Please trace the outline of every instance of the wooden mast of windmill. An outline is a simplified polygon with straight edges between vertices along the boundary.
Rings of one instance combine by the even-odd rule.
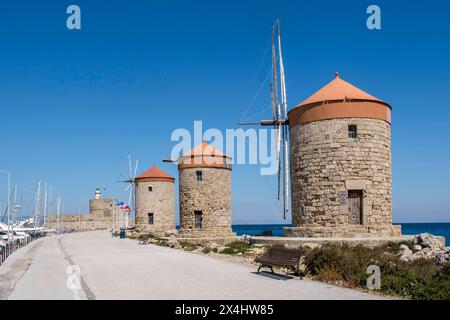
[[[272,29],[272,77],[270,85],[270,91],[272,110],[272,120],[263,120],[259,122],[242,122],[238,125],[253,125],[258,124],[264,126],[273,126],[276,136],[276,147],[278,167],[278,201],[283,195],[283,218],[286,219],[286,215],[289,209],[289,176],[288,135],[287,100],[284,67],[281,45],[281,40],[280,23],[278,19]]]

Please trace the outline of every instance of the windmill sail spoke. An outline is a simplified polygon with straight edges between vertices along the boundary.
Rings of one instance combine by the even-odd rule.
[[[279,20],[277,21],[278,33],[278,53],[279,57],[280,73],[280,87],[281,95],[282,113],[282,117],[285,118],[287,117],[287,103],[285,79],[283,59],[281,45],[281,32],[280,27]]]
[[[288,151],[289,144],[286,136],[285,145],[286,143],[285,156],[285,172],[286,176],[285,187],[286,191],[285,202],[285,214],[284,218],[286,218],[286,215],[289,209],[289,194],[290,190],[289,187],[290,183],[289,156],[289,149]],[[287,127],[286,130],[287,132]]]
[[[275,26],[272,30],[272,58],[273,82],[272,86],[273,90],[273,97],[275,104],[276,111],[275,114],[275,120],[279,120],[280,116],[280,109],[279,102],[278,89],[277,68],[276,50],[275,39]]]
[[[132,167],[131,158],[131,154],[128,154],[129,170],[129,175],[130,179],[132,175]]]
[[[134,172],[133,177],[132,175],[133,180],[133,182],[135,177],[136,177],[138,166],[139,161],[137,160],[135,165]]]
[[[288,205],[288,152],[287,129],[285,125],[287,121],[287,107],[286,90],[283,59],[282,57],[280,24],[278,19],[272,29],[272,62],[273,78],[270,88],[271,92],[272,115],[274,122],[274,128],[276,136],[276,143],[277,163],[278,167],[277,174],[277,180],[278,186],[277,191],[277,196],[278,200],[281,200],[281,194],[283,194],[283,216],[285,219]]]
[[[277,116],[276,115],[275,99],[274,95],[273,84],[271,81],[270,86],[270,94],[271,100],[272,114],[272,118],[275,122]]]
[[[134,190],[130,189],[128,201],[128,205],[129,203],[131,205],[132,198],[133,192],[133,191]]]

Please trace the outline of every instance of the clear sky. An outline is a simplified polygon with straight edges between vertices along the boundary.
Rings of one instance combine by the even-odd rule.
[[[38,178],[48,182],[62,195],[66,213],[87,212],[88,201],[97,186],[105,189],[104,196],[125,199],[124,186],[116,183],[127,170],[127,152],[140,161],[139,172],[155,164],[177,177],[176,166],[161,163],[161,158],[170,155],[172,131],[177,128],[192,128],[194,120],[202,120],[205,128],[233,129],[263,80],[270,61],[265,60],[258,74],[258,68],[269,38],[270,28],[278,16],[281,21],[289,107],[294,106],[332,80],[335,72],[339,71],[343,79],[393,105],[392,141],[394,217],[395,222],[450,221],[450,40],[450,4],[446,1],[321,1],[317,0],[255,1],[230,0],[224,1],[142,1],[132,0],[84,1],[17,0],[0,2],[0,169],[12,171],[14,181],[22,192],[24,209],[28,209]],[[233,223],[282,223],[270,183],[260,175],[258,165],[239,165],[233,169]],[[82,14],[82,30],[70,31],[66,28],[66,7],[71,4],[80,5]],[[381,7],[382,30],[366,29],[366,8],[373,3]],[[257,99],[249,114],[255,114],[268,106],[267,94]],[[6,180],[4,174],[0,179],[0,206],[4,209]],[[269,110],[253,120],[271,117]]]

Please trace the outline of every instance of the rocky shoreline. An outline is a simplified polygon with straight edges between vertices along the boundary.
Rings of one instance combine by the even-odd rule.
[[[450,247],[446,247],[444,242],[439,240],[440,239],[428,233],[421,233],[423,234],[416,235],[413,240],[413,246],[411,249],[408,245],[404,244],[400,245],[401,255],[400,260],[406,262],[415,261],[419,259],[425,259],[434,260],[436,264],[441,265],[446,263],[450,261]]]

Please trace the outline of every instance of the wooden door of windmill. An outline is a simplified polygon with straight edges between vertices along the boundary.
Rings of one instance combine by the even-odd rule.
[[[349,223],[352,224],[358,225],[362,224],[362,198],[363,194],[362,190],[349,190],[348,193],[348,201],[349,219]]]

